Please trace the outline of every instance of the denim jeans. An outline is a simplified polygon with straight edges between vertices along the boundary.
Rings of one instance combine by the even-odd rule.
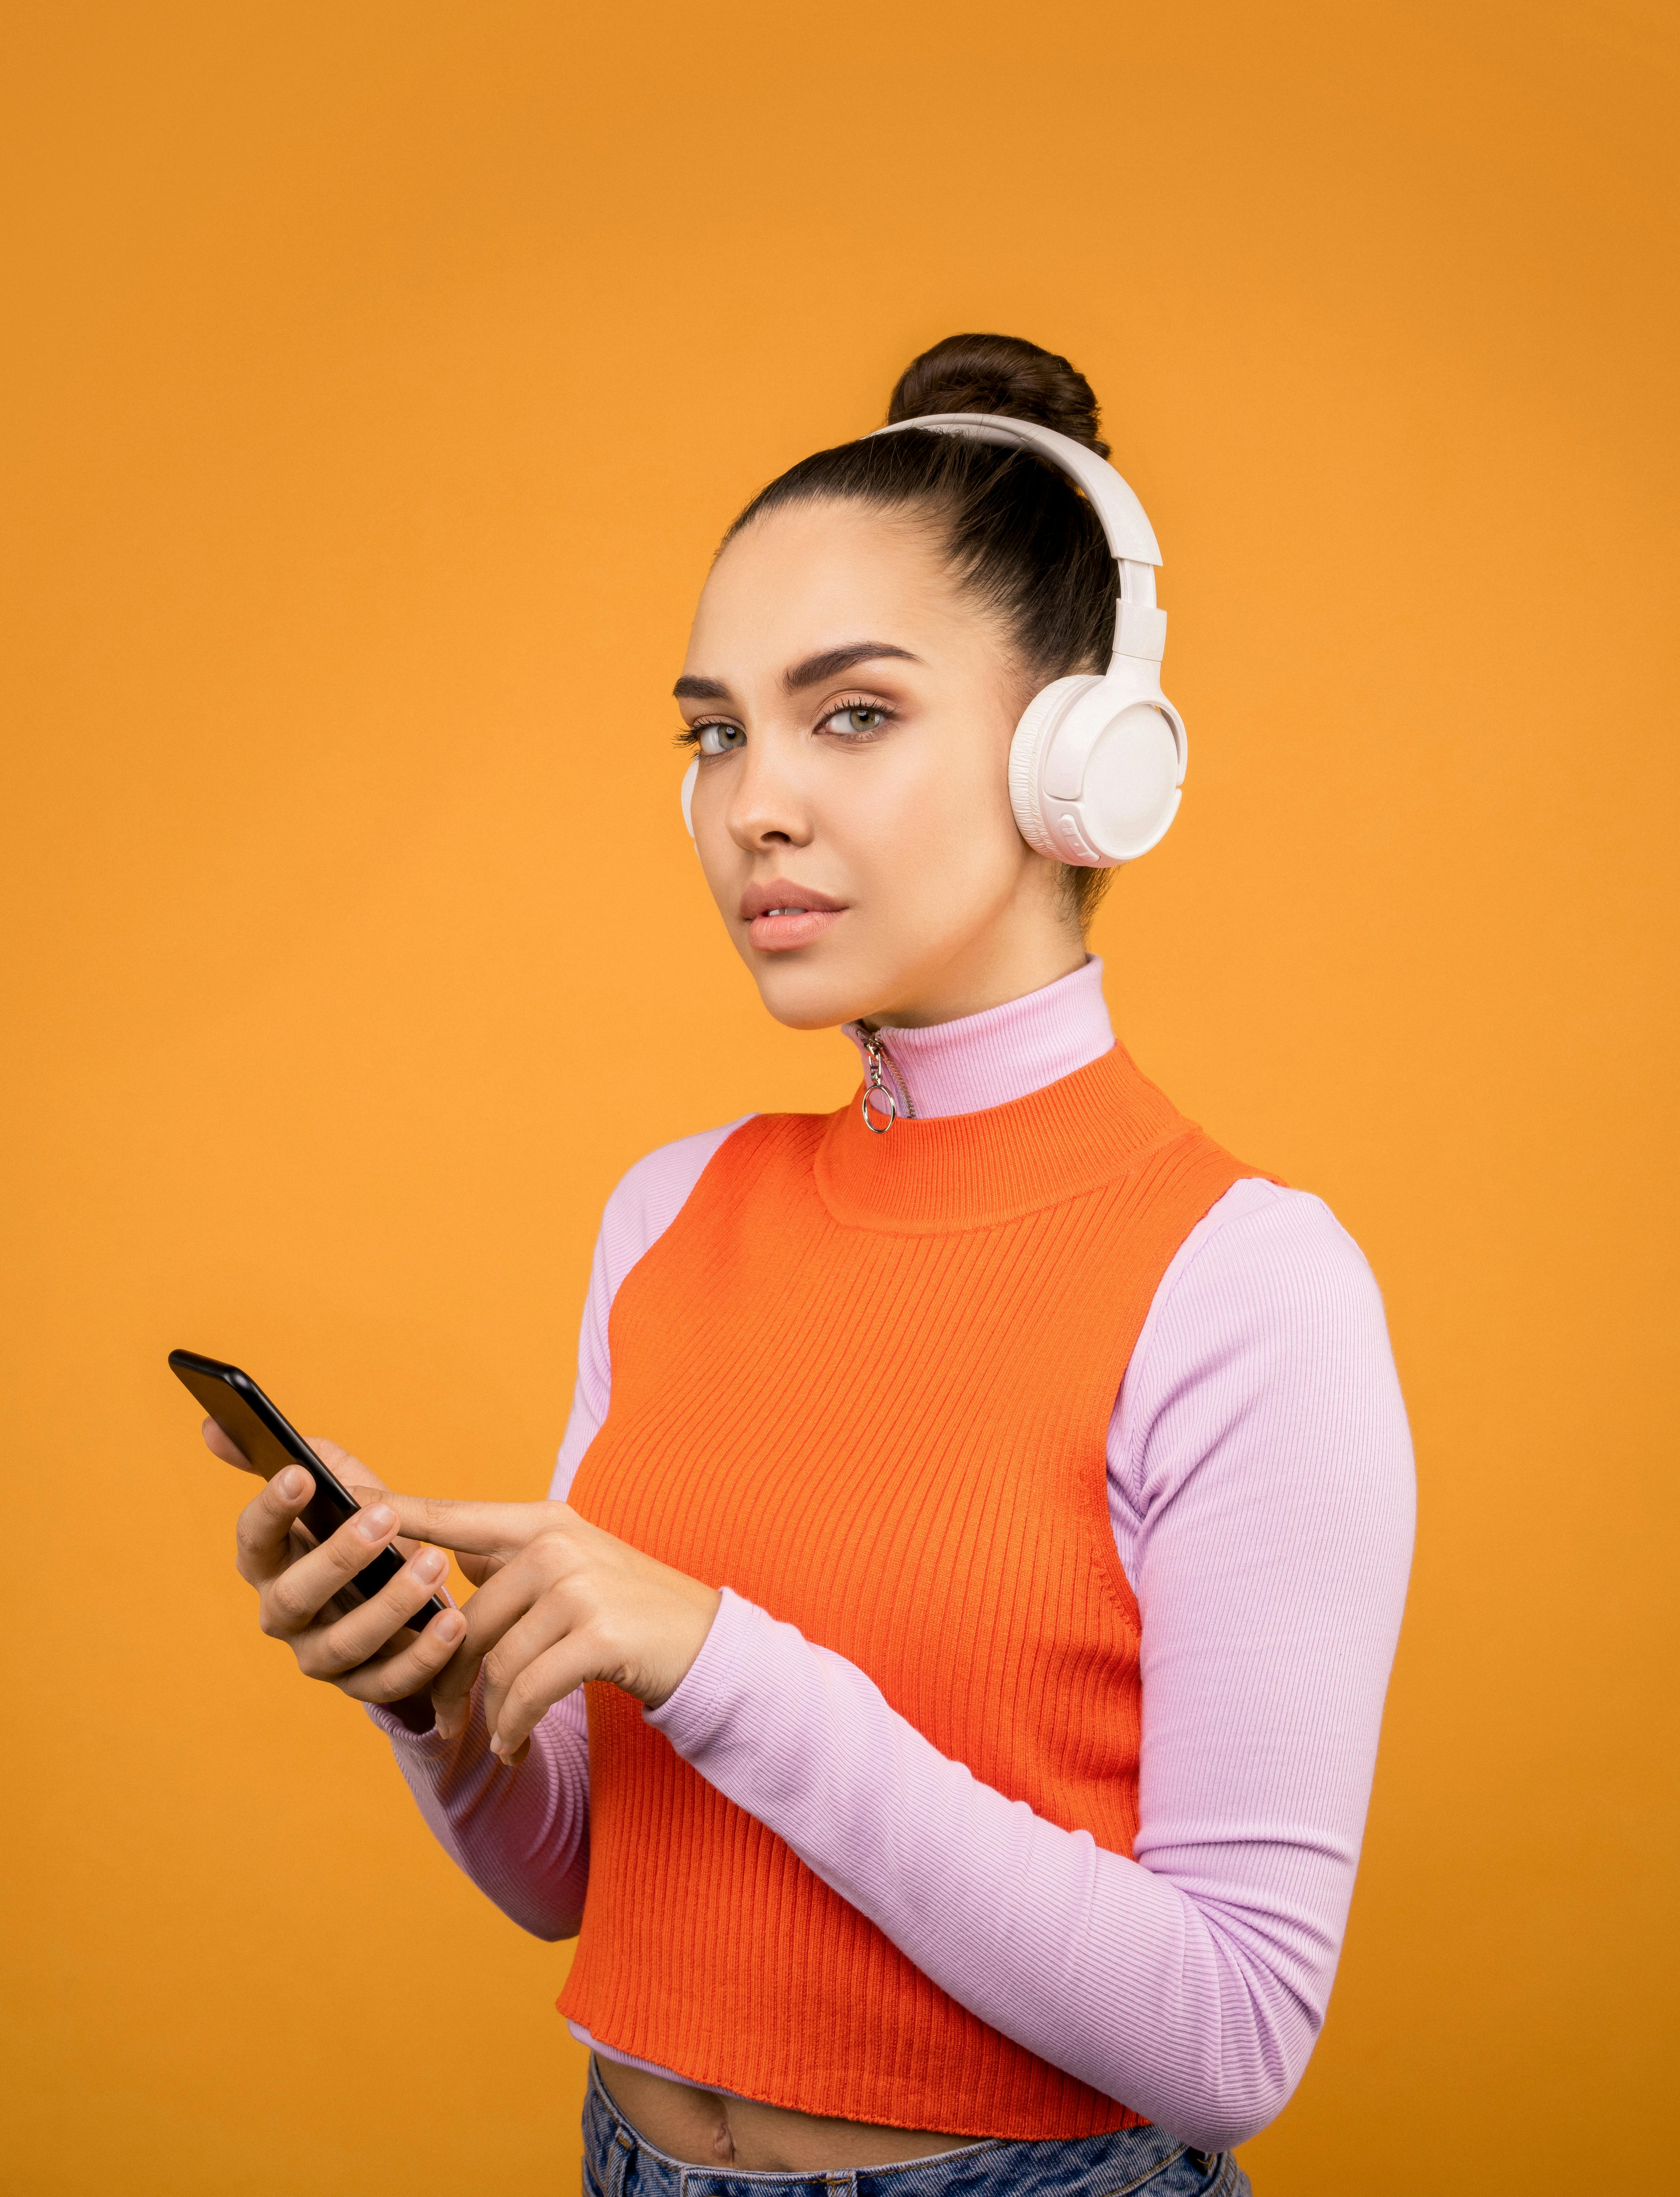
[[[1231,2154],[1199,2153],[1150,2125],[1069,2140],[988,2140],[928,2158],[847,2171],[750,2172],[690,2165],[648,2147],[607,2096],[592,2061],[582,2123],[584,2197],[1252,2197],[1251,2186]]]

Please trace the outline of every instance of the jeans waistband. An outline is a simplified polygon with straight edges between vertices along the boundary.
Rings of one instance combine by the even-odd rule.
[[[1186,2171],[1185,2191],[1242,2190],[1248,2186],[1232,2160],[1196,2154],[1158,2128],[1149,2125],[1080,2138],[1033,2141],[989,2139],[939,2154],[891,2165],[796,2173],[693,2165],[671,2158],[646,2143],[608,2096],[592,2059],[583,2117],[586,2197],[1123,2197],[1133,2190],[1178,2197],[1179,2180],[1162,2171],[1182,2159]],[[1230,2181],[1219,2171],[1225,2166],[1237,2175]]]

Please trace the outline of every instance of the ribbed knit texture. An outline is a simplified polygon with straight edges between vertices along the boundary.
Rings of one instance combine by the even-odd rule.
[[[1119,1050],[1013,1104],[869,1135],[852,1104],[831,1117],[761,1117],[727,1139],[675,1220],[625,1279],[611,1308],[611,1407],[571,1487],[582,1515],[691,1574],[727,1585],[857,1665],[938,1749],[1048,1820],[1128,1854],[1137,1825],[1139,1620],[1109,1526],[1104,1452],[1116,1392],[1160,1278],[1186,1233],[1246,1169],[1180,1116]],[[775,1835],[699,1777],[617,1689],[590,1687],[591,1864],[582,1942],[561,2009],[604,2043],[704,2084],[820,2115],[975,2135],[1069,2137],[1139,2118],[1000,2034],[952,2000]]]

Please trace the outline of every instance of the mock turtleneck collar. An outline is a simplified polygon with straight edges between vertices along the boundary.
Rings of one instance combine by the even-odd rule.
[[[813,1162],[816,1189],[834,1220],[844,1225],[917,1237],[988,1226],[1105,1190],[1123,1199],[1133,1196],[1163,1166],[1175,1180],[1213,1154],[1225,1166],[1233,1165],[1142,1075],[1122,1048],[1115,1044],[1085,1066],[1013,1101],[939,1119],[899,1121],[887,1134],[872,1133],[854,1103],[843,1106],[823,1122]]]
[[[885,1064],[901,1104],[907,1096],[914,1118],[930,1120],[980,1111],[1028,1096],[1090,1064],[1115,1047],[1115,1039],[1102,988],[1102,960],[1090,956],[1081,968],[1044,988],[988,1010],[944,1023],[913,1028],[877,1025]],[[853,1022],[843,1029],[863,1056],[866,1038],[860,1024]]]

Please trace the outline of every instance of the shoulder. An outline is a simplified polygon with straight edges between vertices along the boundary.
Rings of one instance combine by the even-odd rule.
[[[605,1278],[611,1289],[674,1220],[716,1152],[752,1116],[744,1116],[721,1126],[683,1137],[653,1150],[634,1162],[616,1184],[604,1208],[598,1253],[607,1270]]]
[[[1138,1338],[1121,1394],[1126,1449],[1136,1470],[1156,1435],[1196,1427],[1199,1448],[1263,1420],[1277,1430],[1370,1413],[1405,1426],[1382,1298],[1370,1267],[1353,1238],[1319,1197],[1260,1180],[1244,1180],[1226,1192],[1190,1233],[1166,1271]]]
[[[1149,1319],[1151,1324],[1190,1307],[1203,1313],[1243,1314],[1251,1320],[1263,1315],[1293,1323],[1331,1311],[1382,1318],[1382,1301],[1374,1274],[1358,1244],[1321,1197],[1259,1178],[1246,1178],[1231,1186],[1191,1230],[1164,1275]]]

